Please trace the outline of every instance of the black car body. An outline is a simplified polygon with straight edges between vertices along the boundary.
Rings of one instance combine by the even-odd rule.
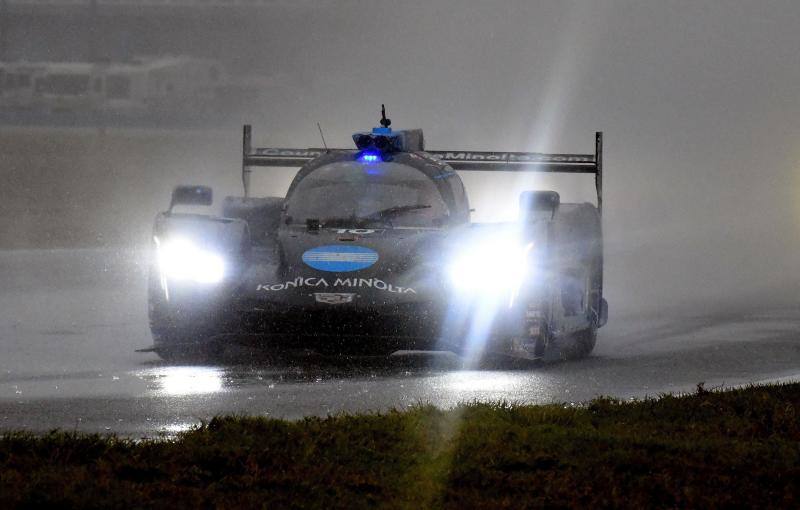
[[[597,328],[605,323],[607,313],[602,294],[602,244],[600,216],[602,181],[602,138],[598,132],[595,155],[548,155],[532,153],[478,153],[425,151],[420,130],[392,132],[387,126],[354,135],[357,150],[251,149],[249,126],[245,126],[243,164],[244,197],[226,197],[220,217],[173,212],[174,204],[211,204],[211,189],[199,186],[176,187],[170,210],[157,216],[153,235],[156,254],[150,276],[149,309],[155,351],[167,358],[214,353],[232,341],[270,350],[308,349],[328,354],[378,354],[407,349],[493,352],[530,359],[541,358],[550,350],[569,358],[588,354],[593,347]],[[596,175],[599,204],[561,204],[557,192],[533,191],[522,193],[520,220],[504,224],[471,224],[467,194],[456,170],[532,170],[589,173]],[[249,197],[250,169],[260,166],[300,167],[285,197]]]

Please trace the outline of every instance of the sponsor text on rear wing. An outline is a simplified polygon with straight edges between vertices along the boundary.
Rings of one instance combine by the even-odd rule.
[[[527,152],[455,151],[447,151],[425,150],[426,153],[457,170],[468,171],[527,171],[594,174],[597,194],[597,209],[602,214],[602,172],[603,138],[602,132],[595,132],[595,154],[551,154]],[[303,149],[287,148],[252,148],[251,125],[245,125],[243,131],[243,144],[242,177],[245,196],[249,196],[250,167],[301,167],[307,162],[327,152],[342,150],[318,148]]]

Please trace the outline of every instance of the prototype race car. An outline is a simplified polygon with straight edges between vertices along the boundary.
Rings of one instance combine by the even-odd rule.
[[[229,343],[245,343],[274,353],[300,349],[326,354],[371,355],[403,350],[449,350],[462,354],[493,354],[536,360],[552,353],[568,359],[587,355],[595,345],[597,329],[607,321],[607,304],[603,298],[602,203],[602,134],[597,132],[594,155],[498,152],[425,151],[422,130],[393,131],[384,114],[379,128],[354,134],[355,149],[307,149],[251,148],[251,126],[244,126],[242,172],[244,197],[225,197],[221,217],[173,212],[175,205],[212,205],[212,189],[202,186],[178,186],[173,192],[170,208],[156,217],[153,233],[155,255],[149,278],[149,319],[156,353],[169,360],[215,356]],[[510,223],[472,224],[467,196],[457,170],[561,172],[595,174],[598,204],[562,203],[555,191],[528,191],[521,193],[519,220]],[[250,197],[250,174],[254,167],[299,167],[285,197]]]

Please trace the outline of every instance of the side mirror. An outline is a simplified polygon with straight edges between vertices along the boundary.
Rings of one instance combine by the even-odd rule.
[[[554,191],[526,191],[520,194],[520,217],[524,220],[531,220],[539,218],[545,214],[552,220],[560,203],[560,197],[558,193]]]
[[[213,200],[213,193],[211,188],[207,186],[195,185],[179,185],[174,188],[172,194],[169,209],[170,212],[175,205],[211,205]]]

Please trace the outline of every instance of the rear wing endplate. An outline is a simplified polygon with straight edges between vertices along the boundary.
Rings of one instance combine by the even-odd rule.
[[[451,166],[454,170],[473,171],[525,171],[594,174],[597,194],[597,209],[602,215],[602,173],[603,133],[598,131],[595,135],[595,154],[552,154],[521,152],[437,151],[424,151],[429,155]],[[243,144],[242,177],[245,197],[249,196],[251,167],[300,167],[309,161],[325,153],[327,149],[317,148],[304,149],[282,148],[252,148],[251,125],[245,125],[243,129]],[[341,149],[330,149],[334,151]]]

